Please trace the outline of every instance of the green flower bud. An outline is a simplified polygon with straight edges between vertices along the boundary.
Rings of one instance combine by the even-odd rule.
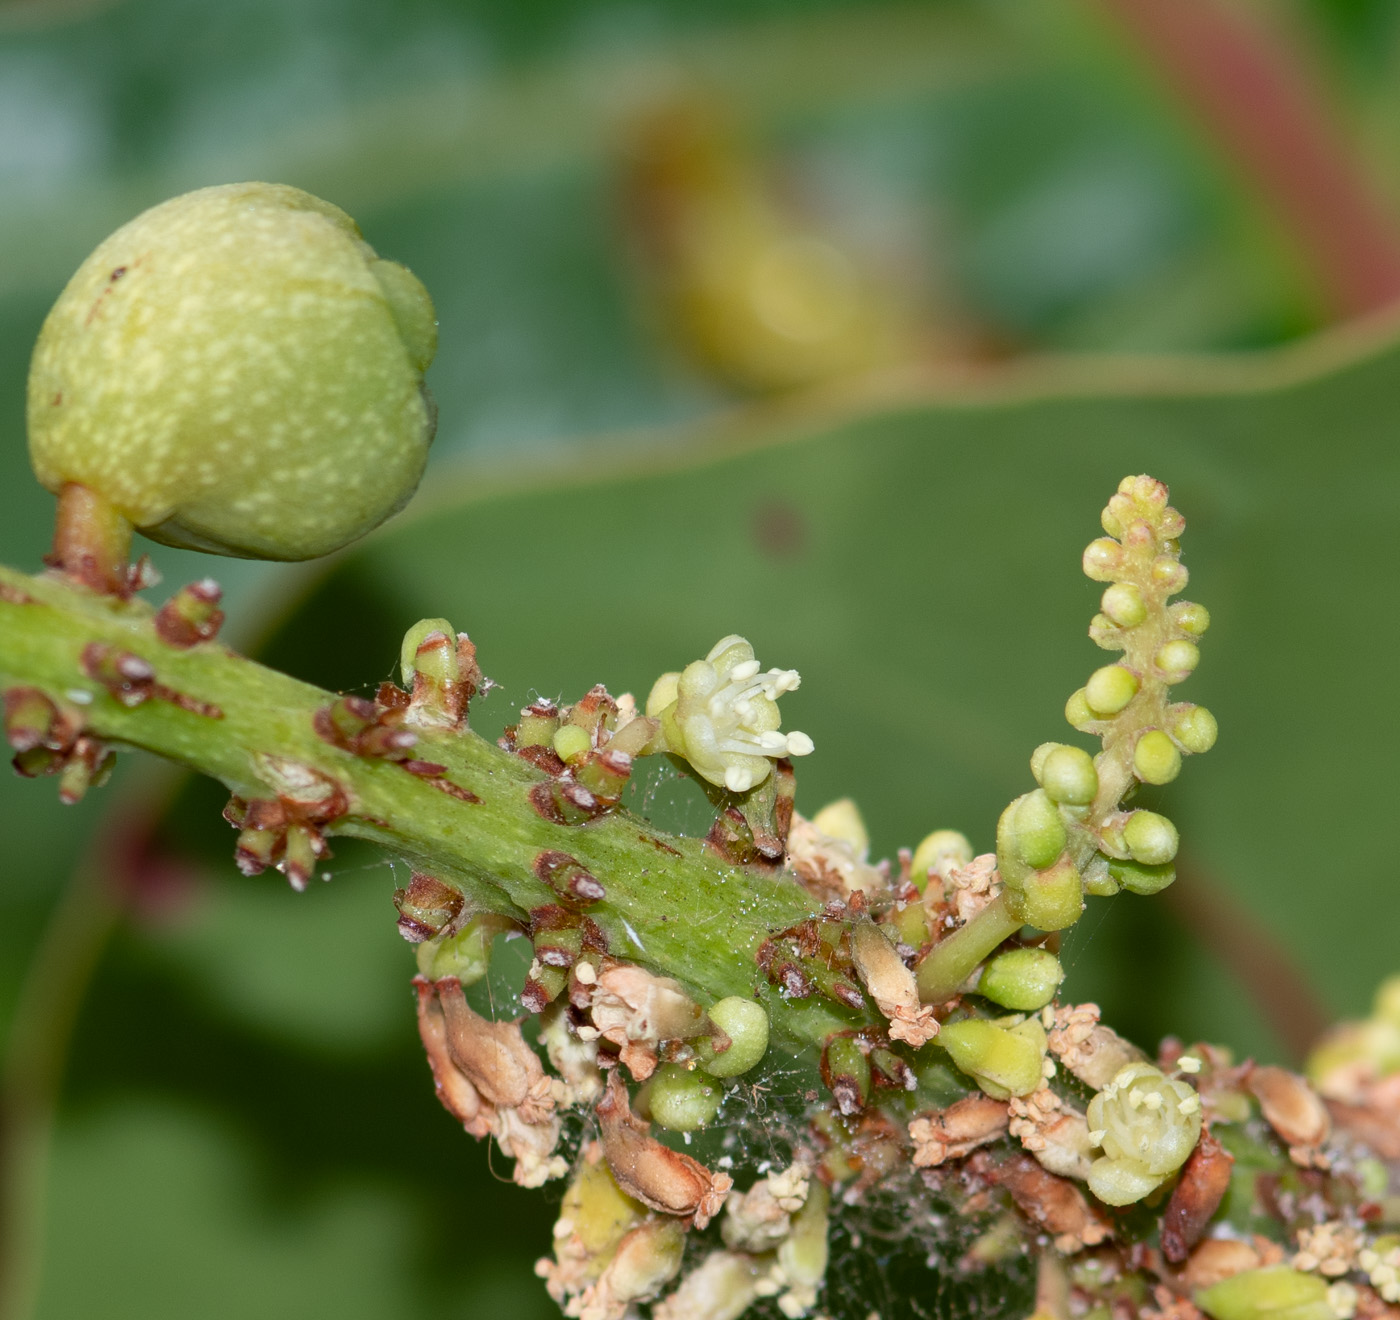
[[[1049,868],[1031,872],[1025,876],[1019,889],[1008,886],[1005,895],[1008,909],[1017,920],[1045,931],[1064,929],[1076,922],[1083,912],[1082,879],[1067,852]]]
[[[955,1065],[974,1080],[985,1093],[997,1099],[1006,1099],[1013,1095],[1026,1095],[1038,1089],[1042,1082],[1046,1042],[1044,1030],[1035,1018],[1011,1029],[984,1019],[970,1018],[944,1025],[936,1039],[948,1052]]]
[[[1133,700],[1139,689],[1138,679],[1131,671],[1118,663],[1097,669],[1090,677],[1084,691],[1088,706],[1096,717],[1104,718],[1118,714]]]
[[[1099,1199],[1110,1205],[1125,1205],[1142,1199],[1184,1164],[1200,1137],[1202,1122],[1200,1097],[1188,1083],[1168,1077],[1148,1062],[1127,1064],[1116,1074],[1111,1084],[1095,1095],[1086,1110],[1091,1142],[1103,1149],[1102,1157],[1094,1161],[1089,1174],[1089,1187]]]
[[[401,645],[400,669],[405,688],[412,689],[417,667],[419,646],[432,634],[441,633],[453,643],[453,649],[444,653],[443,661],[450,669],[432,675],[439,683],[456,682],[455,645],[457,634],[448,620],[439,618],[421,620],[406,632]]]
[[[1174,866],[1170,863],[1149,866],[1136,861],[1112,859],[1108,864],[1108,871],[1117,886],[1141,896],[1150,896],[1168,887],[1176,878]]]
[[[699,1069],[689,1070],[680,1065],[667,1063],[659,1066],[648,1084],[648,1103],[652,1119],[661,1126],[676,1131],[686,1132],[705,1127],[715,1116],[723,1099],[723,1090],[719,1083]]]
[[[820,809],[811,820],[812,825],[821,833],[848,843],[861,856],[868,850],[870,842],[867,828],[858,807],[851,798],[841,798]]]
[[[1056,955],[1041,948],[1020,948],[994,956],[987,964],[976,988],[979,994],[1006,1008],[1026,1012],[1038,1011],[1053,999],[1065,974]]]
[[[1098,777],[1092,756],[1082,748],[1060,744],[1042,759],[1036,777],[1049,797],[1056,803],[1077,806],[1083,806],[1092,803],[1098,791]]]
[[[1170,608],[1170,617],[1177,627],[1198,638],[1206,632],[1210,624],[1210,614],[1206,607],[1196,603],[1182,601]]]
[[[1147,606],[1139,588],[1132,583],[1120,582],[1112,585],[1105,590],[1101,600],[1101,610],[1115,624],[1123,628],[1134,628],[1147,618]]]
[[[512,924],[507,918],[484,912],[474,918],[457,934],[424,942],[417,946],[416,955],[419,971],[431,980],[456,976],[464,986],[474,984],[488,972],[494,936],[512,928]]]
[[[1185,589],[1189,579],[1188,569],[1171,555],[1163,555],[1156,558],[1152,564],[1151,575],[1153,582],[1166,590],[1167,595],[1176,594]]]
[[[1065,711],[1065,718],[1072,727],[1085,732],[1098,718],[1090,707],[1087,698],[1087,689],[1081,688],[1071,695],[1066,704]]]
[[[710,1037],[698,1038],[694,1043],[702,1065],[711,1076],[725,1078],[740,1075],[748,1071],[761,1060],[767,1049],[769,1041],[769,1018],[762,1006],[753,1000],[737,996],[731,996],[720,1000],[709,1010],[708,1017],[731,1041],[730,1047],[722,1053],[715,1054]]]
[[[1084,894],[1100,897],[1111,897],[1120,891],[1120,883],[1111,875],[1110,860],[1101,853],[1097,853],[1086,866],[1081,876]]]
[[[1154,812],[1139,810],[1130,813],[1123,827],[1124,844],[1135,861],[1155,866],[1171,862],[1175,857],[1179,843],[1178,832],[1170,820]]]
[[[1199,664],[1200,656],[1199,648],[1193,643],[1182,639],[1167,642],[1154,657],[1155,666],[1172,682],[1178,682],[1190,675]]]
[[[1400,975],[1392,975],[1383,981],[1376,991],[1373,1002],[1373,1015],[1384,1022],[1400,1028]]]
[[[1196,1293],[1193,1300],[1214,1320],[1336,1320],[1336,1313],[1328,1302],[1329,1281],[1318,1275],[1299,1271],[1280,1265],[1236,1274]]]
[[[959,867],[970,863],[974,855],[972,845],[963,834],[955,830],[943,829],[931,832],[917,846],[911,862],[911,880],[922,891],[927,883],[929,871],[945,858],[952,859]]]
[[[872,1080],[869,1060],[856,1039],[849,1035],[838,1034],[829,1037],[823,1051],[821,1066],[823,1079],[835,1098],[839,1112],[848,1115],[859,1112],[868,1100]]]
[[[1011,854],[1018,860],[1035,870],[1051,865],[1065,848],[1067,837],[1064,823],[1056,806],[1044,790],[1036,790],[1013,801],[1004,812],[998,824],[997,849],[999,856]]]
[[[1099,538],[1086,547],[1083,556],[1083,571],[1090,579],[1109,582],[1122,564],[1122,549],[1118,542],[1109,538]]]
[[[1181,754],[1168,735],[1160,730],[1152,729],[1141,734],[1134,748],[1133,770],[1138,779],[1145,783],[1157,785],[1169,783],[1177,777],[1181,767]]]
[[[1169,709],[1169,731],[1181,748],[1188,753],[1199,754],[1209,751],[1215,744],[1218,734],[1218,724],[1213,714],[1205,707],[1184,703]]]
[[[249,183],[202,189],[150,209],[106,239],[80,267],[45,320],[31,364],[28,401],[29,454],[40,481],[57,494],[72,483],[91,491],[130,523],[162,543],[245,557],[294,560],[323,555],[361,536],[402,507],[418,485],[434,430],[435,412],[421,378],[437,346],[433,307],[424,288],[405,268],[376,257],[347,215],[294,187]]]
[[[777,1248],[777,1260],[784,1276],[790,1284],[809,1291],[820,1287],[825,1277],[828,1263],[829,1200],[830,1194],[825,1186],[814,1178],[810,1182],[806,1200],[801,1208],[793,1217],[788,1235]]]
[[[560,726],[553,736],[553,748],[562,761],[568,762],[587,753],[592,748],[592,741],[588,732],[580,726],[572,723],[565,723]]]

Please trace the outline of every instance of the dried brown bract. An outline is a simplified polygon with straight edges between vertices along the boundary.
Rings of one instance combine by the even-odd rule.
[[[1198,1241],[1229,1187],[1234,1158],[1213,1136],[1208,1126],[1204,1126],[1198,1143],[1186,1162],[1164,1213],[1161,1230],[1162,1250],[1168,1261],[1178,1264],[1185,1260]]]
[[[1147,1059],[1145,1053],[1099,1022],[1100,1010],[1096,1004],[1087,1003],[1079,1006],[1063,1006],[1055,1010],[1053,1024],[1048,1035],[1049,1048],[1071,1073],[1096,1090],[1103,1090],[1124,1066]]]
[[[1328,1099],[1328,1108],[1337,1126],[1372,1148],[1377,1155],[1388,1161],[1400,1161],[1400,1072],[1366,1085],[1352,1098],[1345,1100]]]
[[[917,1167],[935,1167],[951,1159],[963,1158],[979,1147],[995,1141],[1008,1130],[1008,1105],[981,1094],[973,1094],[943,1110],[917,1116],[909,1124],[909,1135],[914,1144],[913,1164]]]
[[[688,1039],[704,1032],[708,1024],[703,1011],[673,979],[656,975],[634,965],[607,960],[591,982],[577,978],[586,994],[593,1032],[619,1048],[621,1058],[637,1080],[646,1080],[657,1066],[657,1048],[663,1041]]]
[[[1020,1209],[1038,1226],[1052,1236],[1056,1249],[1065,1254],[1071,1254],[1089,1246],[1097,1245],[1112,1236],[1111,1225],[1090,1203],[1074,1183],[1050,1173],[1029,1155],[1015,1155],[999,1165],[990,1165],[983,1171],[988,1180],[1006,1189]]]
[[[1300,1166],[1326,1168],[1329,1161],[1320,1148],[1331,1134],[1331,1121],[1326,1105],[1304,1078],[1287,1070],[1272,1066],[1257,1066],[1250,1071],[1246,1080],[1249,1089],[1259,1102],[1264,1117],[1282,1141],[1288,1146],[1290,1158]]]
[[[1267,1263],[1256,1245],[1237,1239],[1207,1239],[1194,1248],[1177,1278],[1179,1285],[1188,1292],[1202,1290],[1239,1273],[1260,1268]]]
[[[880,1011],[890,1022],[889,1035],[892,1040],[902,1041],[918,1049],[938,1034],[939,1025],[932,1007],[921,1004],[914,974],[904,963],[891,941],[880,928],[867,919],[857,919],[851,923],[850,940],[851,956],[855,969]]]
[[[1085,1115],[1063,1102],[1047,1084],[1029,1096],[1012,1098],[1009,1102],[1010,1134],[1050,1172],[1062,1177],[1086,1181],[1093,1156],[1088,1125]]]
[[[626,1087],[616,1069],[610,1075],[604,1096],[597,1107],[605,1154],[616,1181],[624,1192],[656,1211],[684,1218],[698,1228],[704,1228],[722,1207],[733,1183],[727,1174],[711,1172],[693,1158],[667,1148],[650,1136],[650,1125],[632,1114]]]

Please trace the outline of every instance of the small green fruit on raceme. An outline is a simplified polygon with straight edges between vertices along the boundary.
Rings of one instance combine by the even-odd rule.
[[[977,987],[978,993],[1004,1007],[1025,1012],[1039,1010],[1051,1001],[1063,979],[1064,973],[1058,958],[1050,951],[1039,948],[1018,948],[995,956],[987,963]]]
[[[700,1070],[688,1070],[681,1065],[667,1063],[660,1066],[649,1083],[649,1103],[652,1117],[660,1126],[676,1131],[690,1131],[706,1126],[715,1116],[723,1099],[723,1092],[719,1083]]]
[[[434,312],[427,292],[406,268],[379,258],[340,209],[293,188],[259,182],[205,188],[168,201],[142,214],[101,243],[70,281],[44,323],[31,364],[27,410],[31,459],[40,481],[56,494],[77,486],[100,500],[104,508],[162,543],[242,557],[299,560],[327,553],[366,533],[404,505],[419,482],[436,420],[422,377],[437,348]]]
[[[738,996],[729,996],[719,1001],[709,1009],[708,1017],[730,1040],[729,1048],[721,1053],[715,1053],[709,1037],[699,1038],[695,1044],[702,1065],[711,1076],[723,1078],[740,1075],[748,1071],[761,1060],[768,1047],[770,1023],[766,1011],[756,1001]]]

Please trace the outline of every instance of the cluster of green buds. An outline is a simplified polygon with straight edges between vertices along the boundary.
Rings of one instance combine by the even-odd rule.
[[[704,659],[693,662],[682,671],[663,674],[655,683],[646,702],[646,716],[661,721],[660,748],[684,759],[706,781],[735,794],[747,793],[770,777],[775,759],[810,754],[813,740],[801,732],[781,733],[777,698],[799,686],[801,678],[795,670],[762,670],[749,641],[737,635],[728,635],[717,642]]]
[[[1096,670],[1067,703],[1066,718],[1078,730],[1100,736],[1104,748],[1096,757],[1076,746],[1048,742],[1035,750],[1030,767],[1040,787],[1009,804],[998,826],[998,866],[1012,916],[1045,930],[1061,929],[1078,919],[1084,892],[1106,896],[1124,888],[1140,894],[1153,894],[1172,882],[1179,835],[1169,819],[1151,810],[1119,810],[1123,797],[1138,784],[1164,785],[1178,776],[1183,756],[1207,751],[1216,740],[1216,720],[1205,707],[1167,701],[1170,687],[1190,676],[1199,662],[1198,640],[1210,624],[1207,610],[1191,602],[1169,602],[1185,588],[1189,574],[1180,561],[1179,540],[1185,521],[1167,502],[1167,487],[1148,476],[1126,477],[1102,514],[1106,536],[1090,543],[1083,556],[1084,572],[1107,585],[1089,634],[1104,649],[1123,652],[1121,660]]]

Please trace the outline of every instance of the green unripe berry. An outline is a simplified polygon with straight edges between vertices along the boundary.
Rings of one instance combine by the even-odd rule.
[[[1144,810],[1131,812],[1123,827],[1124,842],[1134,861],[1153,866],[1167,864],[1175,858],[1179,843],[1178,832],[1170,820],[1160,814]]]
[[[719,1083],[699,1069],[689,1070],[680,1065],[667,1063],[659,1066],[650,1081],[648,1088],[648,1103],[653,1121],[670,1130],[686,1132],[706,1126],[715,1116],[723,1099],[723,1090]]]
[[[1098,791],[1098,777],[1092,756],[1083,749],[1068,745],[1058,745],[1043,759],[1036,776],[1048,796],[1057,803],[1075,806],[1083,806],[1092,803]]]
[[[926,887],[929,871],[945,858],[952,859],[959,867],[970,863],[974,855],[972,845],[964,835],[957,830],[942,829],[929,833],[917,846],[911,862],[911,882],[921,891]]]
[[[38,480],[55,493],[72,484],[88,489],[144,534],[163,543],[242,557],[294,560],[322,555],[358,538],[403,506],[418,485],[434,430],[435,412],[421,378],[437,347],[433,307],[420,282],[403,267],[378,258],[343,211],[294,188],[260,182],[200,189],[150,209],[106,239],[79,268],[45,320],[31,364],[28,397],[29,452]]]
[[[1036,948],[1012,949],[994,957],[987,963],[977,987],[979,994],[1006,1008],[1027,1012],[1039,1010],[1053,999],[1065,975],[1058,958],[1048,950]]]
[[[1192,602],[1183,601],[1171,607],[1170,615],[1176,626],[1196,637],[1203,635],[1210,626],[1210,614],[1205,606]]]
[[[1004,812],[998,826],[998,856],[1010,854],[1017,860],[1034,869],[1038,869],[1051,865],[1065,848],[1067,837],[1064,823],[1055,804],[1043,790],[1036,790],[1013,801]]]
[[[1118,886],[1140,896],[1149,896],[1159,892],[1174,882],[1176,875],[1173,864],[1148,865],[1132,860],[1111,859],[1108,864],[1109,874]]]
[[[996,1099],[1006,1099],[1014,1095],[1028,1095],[1042,1084],[1046,1034],[1034,1019],[1010,1029],[984,1019],[970,1018],[944,1025],[936,1040],[946,1049],[955,1065],[974,1080],[984,1092]]]
[[[1104,718],[1118,714],[1133,700],[1139,689],[1138,679],[1131,671],[1119,664],[1103,666],[1091,675],[1084,690],[1087,705],[1096,717]]]
[[[1072,694],[1065,706],[1065,719],[1073,727],[1084,732],[1098,718],[1089,706],[1085,689],[1081,688]]]
[[[1193,643],[1181,638],[1167,643],[1161,647],[1154,658],[1154,664],[1172,681],[1179,681],[1190,675],[1199,664],[1200,656],[1199,648]]]
[[[699,1038],[694,1044],[702,1065],[711,1076],[725,1078],[740,1075],[748,1071],[761,1060],[768,1047],[770,1026],[767,1012],[756,1001],[737,996],[731,996],[720,1000],[709,1009],[708,1018],[731,1039],[730,1047],[722,1053],[715,1054],[710,1037]]]
[[[1132,583],[1115,583],[1106,589],[1101,600],[1101,611],[1114,623],[1123,628],[1134,628],[1147,618],[1147,606],[1139,588]]]
[[[1170,711],[1170,733],[1182,749],[1189,753],[1200,754],[1209,751],[1215,744],[1218,734],[1218,724],[1213,714],[1205,707],[1185,704]]]
[[[1323,1277],[1280,1265],[1238,1273],[1196,1293],[1195,1301],[1212,1320],[1336,1320],[1337,1313],[1328,1302],[1329,1281]]]
[[[1169,736],[1160,730],[1153,729],[1144,732],[1139,738],[1134,749],[1133,769],[1138,779],[1145,783],[1159,785],[1169,783],[1178,776],[1181,766],[1181,755]]]

